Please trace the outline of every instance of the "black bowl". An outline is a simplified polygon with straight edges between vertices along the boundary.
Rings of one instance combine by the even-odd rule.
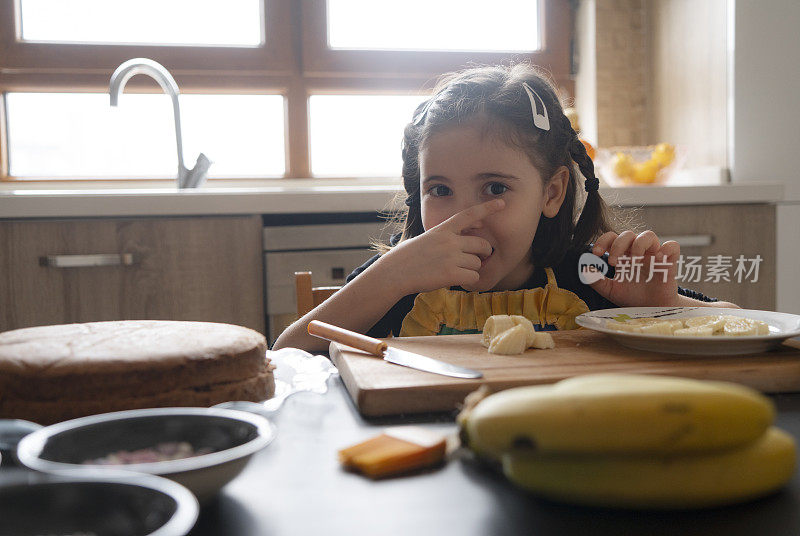
[[[275,436],[274,426],[265,418],[248,412],[215,408],[156,408],[115,412],[80,418],[48,426],[32,433],[21,440],[17,449],[17,457],[22,464],[32,469],[45,472],[78,471],[130,471],[163,476],[184,485],[203,502],[211,498],[226,484],[242,471],[252,455],[267,446]],[[83,463],[120,451],[134,451],[155,446],[165,442],[188,442],[195,450],[210,449],[211,453],[176,460],[122,465],[100,465]]]
[[[0,472],[0,536],[28,536],[50,534],[94,534],[98,536],[181,536],[187,534],[198,517],[198,503],[192,494],[182,486],[165,479],[148,475],[109,478],[50,475],[21,470],[6,469]]]

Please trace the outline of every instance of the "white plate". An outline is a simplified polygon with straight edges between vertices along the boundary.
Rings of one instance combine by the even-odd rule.
[[[621,344],[636,349],[677,354],[700,355],[732,355],[756,353],[766,351],[779,345],[785,340],[800,335],[800,316],[791,314],[767,311],[729,308],[701,307],[628,307],[591,311],[580,315],[575,319],[578,325],[607,334]],[[631,318],[654,317],[669,319],[682,319],[701,316],[725,314],[743,317],[766,322],[771,332],[767,335],[753,336],[718,336],[696,337],[630,333],[619,331],[605,327],[606,319],[614,319],[623,314]]]

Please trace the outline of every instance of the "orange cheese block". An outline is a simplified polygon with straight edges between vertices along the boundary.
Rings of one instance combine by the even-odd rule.
[[[381,434],[365,441],[339,451],[339,461],[345,468],[358,471],[372,478],[384,477],[438,464],[443,460],[446,450],[446,437],[441,433],[417,427],[398,427],[387,429]]]

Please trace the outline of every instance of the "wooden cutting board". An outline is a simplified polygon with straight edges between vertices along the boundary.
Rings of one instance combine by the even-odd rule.
[[[481,335],[456,335],[425,337],[409,337],[386,339],[390,345],[451,363],[483,371],[484,377],[478,380],[463,380],[419,371],[389,363],[344,345],[331,342],[330,355],[359,411],[366,416],[377,416],[454,410],[463,402],[465,396],[485,383],[493,390],[533,384],[549,384],[572,376],[604,372],[646,373],[738,382],[768,393],[800,391],[800,342],[790,341],[770,352],[740,356],[691,356],[655,353],[630,349],[620,345],[605,334],[587,330],[551,332],[557,348],[548,350],[529,350],[519,356],[490,355],[479,342]]]

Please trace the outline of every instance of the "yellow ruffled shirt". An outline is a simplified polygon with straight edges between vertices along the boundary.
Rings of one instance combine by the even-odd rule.
[[[576,294],[558,286],[552,268],[545,268],[548,282],[544,287],[511,291],[483,292],[474,292],[444,288],[429,292],[421,293],[416,296],[413,307],[403,320],[399,336],[420,336],[463,333],[477,333],[481,331],[487,318],[493,315],[521,315],[531,320],[537,330],[558,330],[575,329],[579,327],[575,322],[575,317],[590,310],[586,303]]]

